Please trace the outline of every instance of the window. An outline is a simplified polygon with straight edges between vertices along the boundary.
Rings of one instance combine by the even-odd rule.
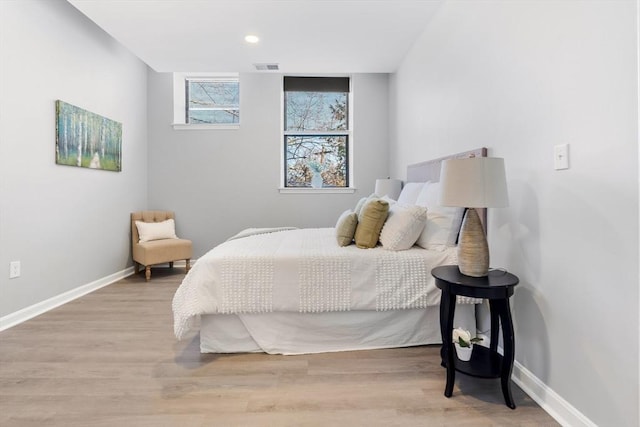
[[[221,129],[235,128],[239,127],[240,117],[239,80],[237,75],[222,75],[218,74],[196,75],[191,75],[183,73],[174,73],[174,128],[181,129]]]
[[[348,77],[294,77],[284,76],[284,183],[286,188],[349,188],[350,115],[349,104],[350,81]]]
[[[217,79],[187,78],[185,82],[186,90],[186,123],[209,124],[226,124],[239,123],[239,83],[237,79]]]

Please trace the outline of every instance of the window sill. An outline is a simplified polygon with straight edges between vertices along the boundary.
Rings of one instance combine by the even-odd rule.
[[[349,193],[353,193],[357,190],[351,187],[347,188],[297,188],[281,187],[278,191],[282,194],[332,194]]]
[[[174,123],[172,126],[174,130],[236,130],[240,128],[240,124],[195,124]]]

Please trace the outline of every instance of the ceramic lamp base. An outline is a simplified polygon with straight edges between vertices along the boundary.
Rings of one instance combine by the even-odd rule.
[[[485,232],[477,212],[474,208],[469,208],[466,212],[463,222],[459,238],[458,249],[458,262],[460,272],[465,275],[475,277],[484,277],[488,275],[489,265],[489,252]]]

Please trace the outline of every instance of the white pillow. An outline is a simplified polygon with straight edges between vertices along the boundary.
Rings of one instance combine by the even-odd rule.
[[[440,189],[440,182],[434,182],[428,181],[423,187],[417,196],[415,203],[417,205],[426,207],[429,209],[435,209],[438,205],[438,200]]]
[[[426,224],[415,244],[426,249],[440,250],[444,250],[446,247],[455,246],[455,236],[452,243],[450,243],[450,237],[452,228],[451,225],[452,220],[450,216],[442,215],[438,213],[427,212],[427,217]]]
[[[135,221],[139,236],[139,242],[144,242],[165,239],[176,239],[178,238],[175,232],[175,223],[173,219],[169,219],[159,222],[151,222]]]
[[[428,182],[421,191],[416,201],[416,205],[427,207],[427,223],[416,243],[417,245],[427,249],[441,249],[448,246],[455,246],[457,238],[462,222],[464,212],[464,208],[454,207],[443,207],[438,204],[440,189],[440,182]]]
[[[409,182],[404,185],[398,198],[397,203],[401,204],[410,205],[414,205],[421,191],[425,185],[425,183],[419,182]]]
[[[397,203],[395,200],[390,197],[386,195],[382,197],[380,199],[385,201],[389,204],[389,208],[390,207]]]
[[[427,216],[427,208],[414,205],[410,206],[397,203],[390,208],[389,214],[380,234],[380,241],[384,249],[397,251],[409,249],[413,246],[425,227]]]

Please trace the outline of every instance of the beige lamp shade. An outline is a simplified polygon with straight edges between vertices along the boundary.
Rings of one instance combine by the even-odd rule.
[[[504,160],[500,158],[475,157],[473,158],[453,159],[444,161],[441,168],[440,184],[441,188],[440,199],[440,205],[467,208],[460,233],[458,244],[458,260],[460,272],[466,275],[476,277],[483,277],[488,275],[489,267],[489,251],[484,229],[475,208],[500,207],[508,207],[508,197],[504,165]]]
[[[508,197],[504,165],[504,159],[500,158],[480,157],[473,158],[451,159],[443,162],[441,169],[440,184],[441,182],[440,205],[447,206],[482,208],[493,207],[508,207]]]
[[[381,197],[386,196],[394,200],[397,200],[401,192],[402,185],[401,180],[397,179],[392,179],[388,178],[386,179],[377,179],[375,185],[375,194]]]

